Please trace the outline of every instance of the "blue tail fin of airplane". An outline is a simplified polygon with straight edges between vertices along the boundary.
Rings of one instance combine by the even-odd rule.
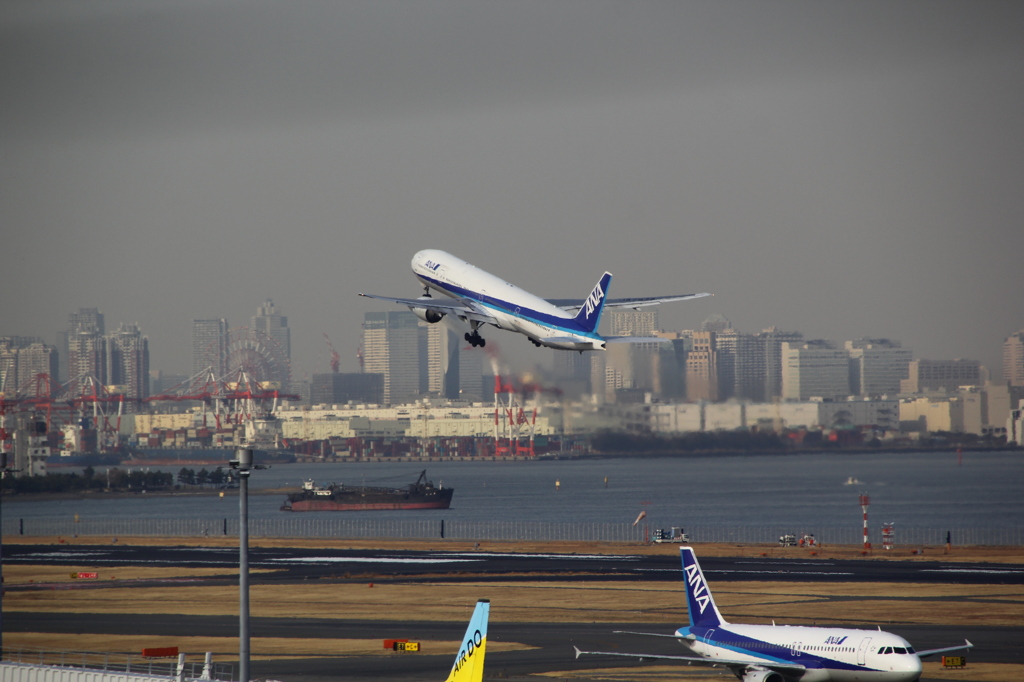
[[[607,291],[612,275],[606,271],[590,294],[585,300],[574,320],[579,325],[588,332],[596,332],[603,309]]]
[[[483,677],[484,663],[486,648],[489,611],[489,600],[478,600],[461,646],[446,682],[481,682]]]
[[[722,617],[716,606],[694,552],[691,547],[683,546],[681,550],[683,577],[686,584],[686,589],[690,622],[690,626],[714,628],[726,622]]]

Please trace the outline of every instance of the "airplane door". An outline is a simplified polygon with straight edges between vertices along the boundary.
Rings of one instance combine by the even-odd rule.
[[[704,642],[706,645],[711,646],[713,642],[713,635],[715,631],[713,628],[706,633],[704,637]]]
[[[870,637],[863,639],[858,646],[857,657],[857,665],[866,665],[866,654],[871,641]]]

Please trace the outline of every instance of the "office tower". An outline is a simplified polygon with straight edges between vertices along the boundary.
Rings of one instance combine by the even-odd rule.
[[[1006,338],[1003,345],[1003,380],[1007,382],[1012,386],[1024,386],[1024,330],[1020,330]]]
[[[774,327],[769,327],[759,334],[764,344],[765,366],[765,383],[763,400],[768,401],[782,396],[783,374],[782,343],[800,343],[804,339],[801,332],[787,332],[781,331]]]
[[[871,396],[892,395],[899,393],[901,381],[909,378],[909,366],[912,359],[912,350],[902,348],[900,342],[887,339],[875,339],[864,338],[854,341],[846,341],[845,346],[850,358],[850,385],[851,395]]]
[[[458,352],[458,398],[463,401],[472,402],[483,401],[486,397],[485,388],[491,388],[486,385],[483,372],[485,351],[478,347],[465,346]]]
[[[716,360],[718,376],[718,391],[720,401],[733,398],[757,401],[764,400],[766,376],[765,338],[761,335],[744,334],[734,329],[727,329],[716,334]]]
[[[430,324],[420,321],[421,329],[426,336],[426,353],[424,366],[426,370],[426,384],[423,388],[424,393],[449,399],[459,399],[460,336],[443,323]]]
[[[595,353],[578,353],[559,350],[552,350],[552,359],[553,377],[568,396],[577,397],[591,393],[590,377],[591,369],[591,360]]]
[[[702,331],[720,333],[732,328],[731,322],[723,315],[716,313],[711,315],[702,322]]]
[[[120,387],[116,389],[131,400],[141,400],[149,396],[149,357],[148,338],[142,335],[137,326],[123,324],[106,338],[106,347],[107,385]]]
[[[226,372],[226,365],[228,326],[227,320],[221,317],[211,319],[194,319],[192,327],[192,377],[210,368],[218,378],[223,376]]]
[[[251,318],[251,328],[264,334],[275,342],[283,352],[289,363],[291,359],[290,330],[287,325],[287,317],[280,315],[277,311],[272,300],[267,298],[263,306],[258,307],[256,315]]]
[[[656,310],[650,309],[646,310],[613,310],[609,312],[610,328],[610,336],[635,336],[648,337],[653,336],[658,329],[658,316]]]
[[[830,399],[845,397],[850,394],[849,377],[849,357],[845,349],[837,349],[828,341],[816,340],[803,343],[784,343],[782,347],[783,367],[783,399],[805,401],[815,397]]]
[[[420,341],[419,318],[410,311],[391,312],[369,312],[364,315],[363,332],[364,373],[381,373],[384,377],[383,404],[399,404],[415,398],[420,394]]]
[[[703,401],[714,402],[718,400],[718,379],[716,349],[716,333],[712,331],[692,332],[692,349],[687,353],[685,362],[686,372],[686,385],[687,399],[692,402]]]

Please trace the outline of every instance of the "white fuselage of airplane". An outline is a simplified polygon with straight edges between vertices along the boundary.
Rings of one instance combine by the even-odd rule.
[[[734,624],[723,624],[711,632],[691,633],[689,627],[680,628],[675,635],[694,654],[713,660],[748,661],[753,665],[762,664],[768,666],[782,663],[803,665],[807,669],[794,677],[803,682],[912,682],[919,678],[922,668],[921,661],[908,641],[894,634],[880,631],[815,627]]]
[[[566,350],[603,350],[606,342],[594,331],[589,331],[574,323],[575,316],[543,299],[444,251],[429,249],[417,252],[412,260],[412,270],[423,285],[446,296],[465,302],[474,307],[479,307],[481,314],[493,318],[492,324],[498,328],[523,334],[548,346]]]

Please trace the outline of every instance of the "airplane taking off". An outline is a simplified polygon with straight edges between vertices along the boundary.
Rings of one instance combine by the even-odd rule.
[[[693,299],[712,295],[705,293],[658,297],[607,299],[606,295],[612,275],[606,271],[586,299],[543,299],[472,265],[457,257],[440,250],[422,250],[412,258],[412,271],[425,287],[425,295],[417,299],[395,298],[362,293],[358,295],[406,305],[421,319],[430,323],[438,323],[447,314],[470,324],[472,331],[465,334],[465,338],[471,345],[483,347],[487,342],[479,334],[479,327],[485,324],[526,335],[534,345],[564,350],[604,350],[608,342],[664,341],[660,338],[602,337],[596,332],[604,307],[626,307],[636,309],[668,302]],[[429,295],[432,289],[454,300],[435,300]]]
[[[677,660],[693,664],[728,667],[742,682],[916,682],[922,673],[921,657],[974,647],[967,639],[964,645],[918,652],[902,637],[882,631],[819,627],[731,624],[722,617],[714,601],[692,548],[681,547],[681,558],[690,619],[689,625],[680,627],[674,635],[617,631],[621,633],[675,638],[696,656],[639,654],[576,650],[576,657],[586,654]]]
[[[470,621],[461,646],[446,682],[481,682],[483,678],[484,663],[486,648],[489,611],[489,600],[479,600]]]

